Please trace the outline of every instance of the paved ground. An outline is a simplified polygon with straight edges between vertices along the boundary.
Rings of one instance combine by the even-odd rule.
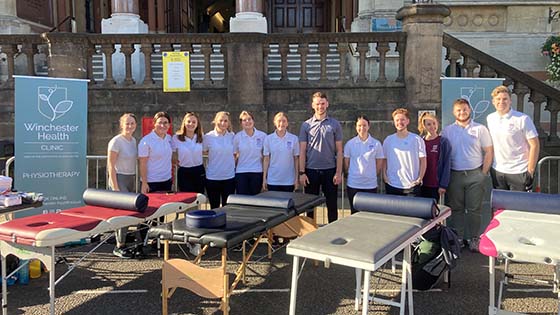
[[[57,314],[161,314],[160,285],[162,260],[153,252],[144,260],[122,260],[111,255],[112,245],[105,244],[57,286]],[[288,314],[291,269],[291,256],[286,255],[285,249],[279,249],[270,261],[265,257],[266,247],[262,243],[258,248],[248,271],[248,285],[240,284],[231,299],[231,314]],[[452,275],[451,289],[446,287],[430,292],[418,292],[414,294],[415,314],[487,314],[488,295],[487,259],[481,255],[464,251],[460,264]],[[328,269],[307,262],[299,281],[297,314],[358,314],[353,308],[354,271],[350,268],[333,265]],[[16,285],[9,287],[8,309],[10,314],[48,314],[48,276],[44,273],[41,278],[31,280],[29,286]],[[506,309],[537,314],[554,314],[558,308],[556,296],[549,291],[543,291],[532,285],[511,285],[519,291],[507,293],[505,303]],[[169,305],[170,314],[220,314],[218,301],[203,299],[183,289],[178,289],[171,299]],[[373,285],[378,284],[377,291],[381,296],[398,297],[399,276],[391,273],[389,269],[384,269],[371,280]],[[552,267],[531,265],[513,265],[515,273],[535,275],[551,279]],[[397,314],[396,309],[378,305],[371,305],[369,314]],[[209,252],[203,266],[217,266],[219,262],[218,252]],[[75,248],[65,254],[71,262],[86,248]],[[240,260],[240,252],[230,252],[230,260]],[[177,246],[172,246],[172,256],[183,255]],[[66,270],[65,265],[57,265],[57,276]],[[228,267],[231,272],[239,265],[235,262]]]

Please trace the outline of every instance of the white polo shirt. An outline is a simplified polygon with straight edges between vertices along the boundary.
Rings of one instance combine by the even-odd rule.
[[[185,141],[179,141],[178,135],[174,135],[172,139],[172,146],[173,152],[178,152],[178,158],[179,166],[184,167],[193,167],[203,165],[202,143],[197,143],[197,135],[195,134],[192,139],[185,137]]]
[[[464,128],[457,124],[456,122],[445,127],[442,132],[442,136],[446,137],[449,141],[452,147],[451,160],[451,169],[456,171],[471,170],[482,166],[484,154],[483,148],[492,146],[492,141],[488,129],[483,125],[471,120],[469,124]]]
[[[167,133],[163,139],[156,134],[154,130],[141,139],[138,148],[138,157],[147,157],[147,179],[148,183],[155,182],[162,182],[171,179],[172,150],[171,143],[171,137]]]
[[[208,152],[208,161],[206,171],[206,178],[212,180],[225,180],[235,178],[235,164],[233,144],[234,133],[230,132],[227,132],[223,135],[218,134],[215,130],[213,130],[205,134],[203,141],[203,150]]]
[[[118,154],[115,165],[116,173],[124,175],[136,175],[136,166],[138,155],[136,138],[132,137],[130,141],[126,139],[123,135],[119,134],[111,139],[108,145],[108,151],[116,152]]]
[[[423,139],[416,134],[409,132],[406,138],[399,138],[396,133],[389,136],[384,140],[383,147],[384,155],[387,161],[387,170],[388,182],[391,186],[402,189],[408,189],[414,187],[413,182],[418,179],[420,170],[420,158],[426,157],[425,144]]]
[[[377,170],[376,172],[377,159],[382,159],[385,157],[381,143],[376,139],[368,135],[368,138],[363,142],[358,135],[347,142],[344,147],[344,157],[349,159],[348,178],[347,185],[352,188],[359,189],[373,189],[377,187]]]
[[[275,131],[265,138],[263,154],[265,156],[270,156],[267,178],[267,183],[273,185],[294,185],[296,180],[295,171],[295,164],[294,157],[299,156],[299,144],[297,136],[288,132],[283,137],[279,137]]]
[[[526,172],[528,167],[529,153],[529,144],[527,140],[538,137],[538,133],[531,118],[525,114],[512,109],[502,117],[496,112],[487,115],[487,121],[488,127],[494,146],[494,158],[492,167],[499,172],[509,174],[518,174]]]
[[[243,130],[237,133],[234,138],[234,152],[238,154],[236,173],[262,172],[262,156],[264,141],[266,137],[265,133],[254,128],[253,136],[250,136]]]

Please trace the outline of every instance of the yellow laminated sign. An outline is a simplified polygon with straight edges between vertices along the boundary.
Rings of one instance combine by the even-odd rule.
[[[189,52],[182,52],[174,51],[172,52],[163,52],[162,56],[163,66],[163,88],[164,92],[190,92],[190,56]]]

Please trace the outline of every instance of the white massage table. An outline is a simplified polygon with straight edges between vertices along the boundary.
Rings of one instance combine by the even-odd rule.
[[[494,216],[485,231],[481,236],[479,249],[481,253],[489,257],[489,307],[488,311],[489,315],[506,314],[518,314],[501,309],[504,285],[507,284],[508,279],[517,278],[527,279],[523,277],[511,275],[508,271],[509,262],[519,262],[551,265],[555,267],[554,279],[551,283],[560,300],[560,293],[558,289],[560,253],[560,195],[553,195],[534,193],[516,192],[497,190],[493,190],[491,200]],[[496,306],[495,286],[496,259],[505,260],[505,270],[500,283],[498,297]]]
[[[146,222],[171,214],[181,213],[198,206],[206,200],[205,195],[194,193],[152,193],[147,195],[149,199],[143,212],[88,205],[82,207],[65,210],[58,213],[50,213],[16,219],[0,224],[0,243],[2,282],[2,309],[3,315],[8,315],[7,300],[7,293],[6,256],[12,254],[22,259],[39,259],[49,271],[50,314],[55,314],[55,286],[65,277],[86,257],[102,245],[107,238],[96,246],[83,257],[71,265],[68,271],[62,275],[59,279],[55,279],[55,247],[70,242],[75,241],[98,234],[114,231],[124,227],[137,225]]]
[[[362,305],[362,314],[367,314],[369,299],[369,281],[371,274],[404,249],[402,268],[401,298],[399,303],[389,300],[374,297],[374,302],[400,307],[400,314],[404,314],[405,308],[405,298],[408,296],[409,314],[413,314],[412,279],[410,262],[411,258],[411,244],[427,231],[444,221],[452,213],[449,208],[442,206],[441,210],[438,216],[432,219],[421,218],[391,214],[367,212],[362,211],[328,225],[291,242],[287,247],[287,253],[294,256],[290,300],[290,315],[295,315],[300,258],[307,258],[324,262],[327,268],[331,263],[356,268],[356,278],[355,309],[359,309],[362,280],[362,270],[364,274]],[[398,197],[406,201],[412,197],[391,196],[374,194],[367,194],[377,199]],[[356,206],[356,200],[366,195],[365,193],[358,193],[354,200]],[[370,211],[375,211],[376,205],[372,204]]]

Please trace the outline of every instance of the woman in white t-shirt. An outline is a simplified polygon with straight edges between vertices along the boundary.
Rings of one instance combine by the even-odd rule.
[[[377,193],[377,179],[383,167],[384,157],[383,148],[380,142],[369,134],[370,123],[368,118],[363,115],[357,118],[356,125],[357,136],[349,140],[344,147],[344,168],[348,177],[347,182],[347,192],[350,205],[351,213],[356,212],[353,206],[353,200],[356,193],[359,192]]]
[[[274,123],[276,130],[265,138],[263,154],[264,155],[263,164],[263,190],[293,192],[298,187],[299,153],[299,142],[297,136],[287,131],[288,125],[288,116],[283,112],[279,112],[274,117]]]
[[[115,191],[134,192],[136,189],[135,184],[136,164],[138,155],[137,150],[136,140],[133,136],[137,123],[135,115],[131,113],[125,113],[119,118],[120,133],[111,139],[108,145],[108,154],[107,167],[109,175],[109,185],[111,189]]]
[[[108,145],[108,153],[107,166],[109,181],[109,186],[113,191],[136,192],[136,177],[137,149],[136,140],[133,136],[137,123],[135,115],[131,113],[125,113],[119,118],[120,133],[111,139]],[[123,258],[134,258],[134,252],[131,248],[126,248],[126,238],[128,227],[124,227],[116,231],[116,245],[113,252],[117,256]]]
[[[211,209],[217,208],[226,204],[228,196],[235,192],[235,164],[233,140],[234,134],[231,130],[230,116],[228,112],[222,111],[216,114],[213,121],[214,129],[204,135],[203,144],[203,151],[208,154],[208,159],[206,171],[206,190]]]
[[[171,138],[167,133],[170,126],[170,116],[165,112],[159,112],[154,115],[153,121],[154,127],[152,131],[141,139],[138,146],[139,166],[142,184],[141,189],[142,193],[162,191],[170,191],[172,187],[172,153]]]
[[[235,178],[237,194],[251,195],[255,195],[261,192],[263,179],[263,167],[262,163],[263,155],[263,146],[266,134],[254,127],[254,117],[251,112],[242,111],[239,118],[242,128],[243,129],[234,136],[234,151],[236,155],[236,171]]]
[[[204,193],[205,183],[205,171],[203,163],[203,144],[203,132],[198,115],[192,111],[185,114],[180,127],[172,139],[172,146],[174,153],[174,160],[177,160],[178,164],[177,182],[179,191]]]

